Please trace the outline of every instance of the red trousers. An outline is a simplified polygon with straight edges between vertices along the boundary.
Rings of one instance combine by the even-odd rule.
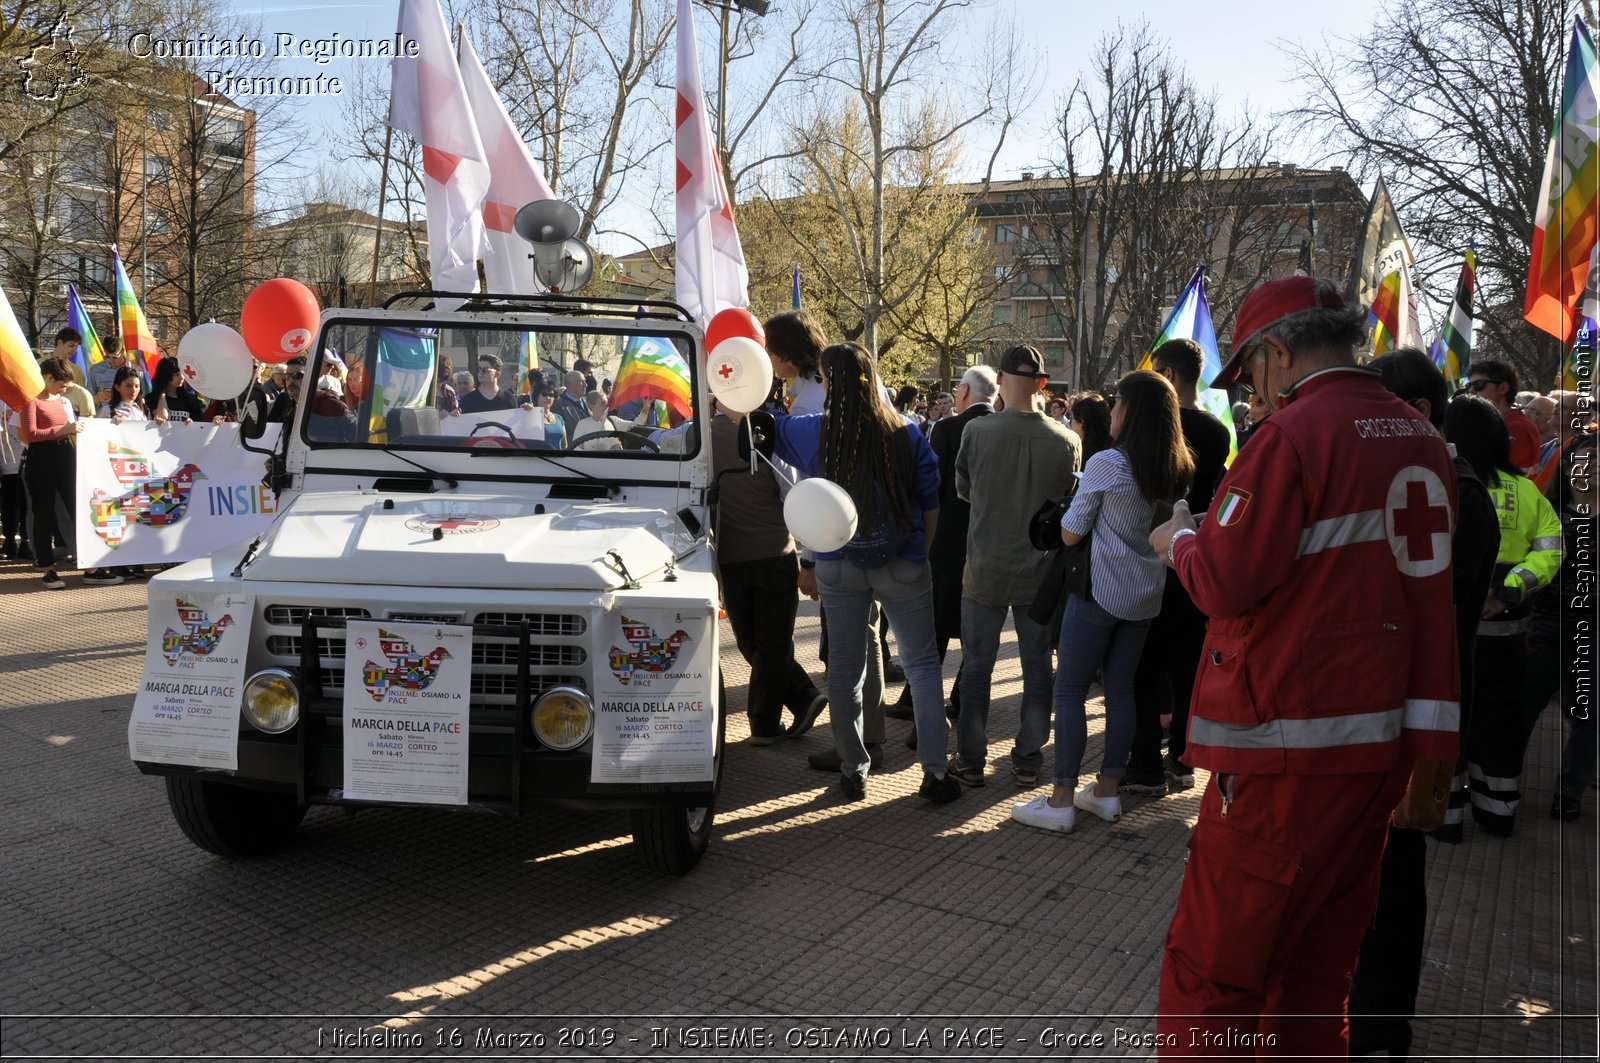
[[[1214,775],[1204,795],[1175,915],[1166,937],[1156,1029],[1162,1036],[1161,1057],[1309,1058],[1347,1055],[1346,1001],[1363,936],[1373,917],[1388,822],[1405,789],[1411,765],[1384,772],[1358,775]]]

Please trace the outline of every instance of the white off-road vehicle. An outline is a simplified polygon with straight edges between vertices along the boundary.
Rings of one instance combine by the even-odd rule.
[[[246,601],[250,622],[234,768],[218,768],[138,759],[140,770],[165,777],[172,812],[191,841],[229,856],[263,855],[288,844],[310,805],[451,806],[516,815],[535,806],[628,810],[637,847],[648,866],[672,874],[692,869],[707,846],[723,754],[723,708],[718,669],[718,600],[709,535],[710,441],[694,427],[709,417],[698,326],[674,304],[547,296],[458,296],[421,291],[397,296],[378,310],[324,310],[297,406],[272,457],[280,504],[270,527],[254,541],[168,570],[150,581],[150,603],[228,596]],[[575,431],[537,407],[453,415],[438,410],[441,360],[470,372],[490,352],[512,367],[564,368],[580,357],[614,363],[623,352],[657,372],[689,377],[693,419],[669,431],[620,410],[608,428]],[[445,658],[458,662],[470,643],[470,666],[457,680],[465,705],[453,725],[425,712],[373,717],[388,690],[447,699],[428,685]],[[340,396],[312,389],[336,351],[348,371]],[[452,759],[439,734],[461,743]]]

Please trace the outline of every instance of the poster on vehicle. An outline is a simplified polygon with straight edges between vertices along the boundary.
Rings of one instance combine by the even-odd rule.
[[[241,698],[253,605],[251,596],[238,592],[219,595],[152,593],[149,600],[147,649],[143,672],[128,727],[129,754],[134,761],[236,770]]]
[[[465,805],[468,799],[469,702],[472,647],[471,627],[352,620],[347,624],[344,681],[344,798],[395,803]]]
[[[692,612],[669,609],[627,609],[607,614],[602,623],[602,635],[609,638],[606,669],[597,669],[596,710],[591,777],[593,783],[643,783],[712,781],[718,709],[714,696],[717,653],[715,615],[709,608]]]
[[[270,524],[278,508],[275,494],[262,483],[267,457],[242,449],[238,424],[175,423],[162,426],[148,422],[114,424],[108,419],[91,419],[76,440],[77,477],[73,510],[78,561],[84,567],[167,564],[192,560],[256,535]],[[253,446],[271,449],[282,426],[273,423]]]

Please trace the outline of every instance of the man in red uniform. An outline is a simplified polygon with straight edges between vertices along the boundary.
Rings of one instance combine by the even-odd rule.
[[[1231,360],[1213,386],[1254,385],[1273,409],[1220,485],[1202,527],[1184,505],[1150,537],[1201,611],[1211,617],[1192,702],[1186,761],[1212,773],[1193,835],[1180,898],[1165,944],[1157,1027],[1169,1046],[1163,1055],[1338,1055],[1346,1053],[1345,1002],[1362,937],[1373,912],[1386,829],[1416,761],[1454,759],[1458,742],[1459,684],[1450,573],[1456,480],[1446,446],[1426,419],[1384,389],[1376,374],[1353,365],[1364,322],[1328,283],[1299,276],[1266,282],[1249,294],[1238,312]]]
[[[1501,414],[1512,441],[1512,463],[1527,472],[1538,464],[1542,440],[1539,430],[1525,413],[1511,404],[1518,392],[1518,381],[1514,370],[1505,362],[1485,360],[1471,363],[1468,370],[1467,387],[1494,405]]]

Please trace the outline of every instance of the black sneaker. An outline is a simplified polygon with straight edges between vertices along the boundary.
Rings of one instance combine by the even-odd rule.
[[[50,590],[58,590],[65,589],[66,585],[65,581],[58,575],[55,569],[50,569],[44,574],[42,582],[45,589]]]
[[[106,568],[97,568],[85,574],[82,578],[86,584],[107,586],[118,585],[124,582],[123,577]]]
[[[961,784],[951,775],[937,776],[925,770],[923,780],[919,790],[919,795],[935,803],[948,803],[957,799],[961,793]]]
[[[844,800],[852,802],[864,799],[865,795],[865,780],[862,776],[850,775],[840,775],[840,789]]]
[[[786,732],[788,737],[797,738],[809,731],[814,725],[828,704],[828,698],[824,695],[818,694],[803,712],[796,715],[793,723]]]
[[[886,684],[906,683],[906,675],[898,660],[890,659],[884,662],[883,679]]]
[[[907,686],[897,701],[885,709],[885,716],[893,719],[910,720],[914,718],[914,711],[909,686]]]
[[[1162,797],[1168,794],[1168,775],[1161,768],[1141,770],[1127,768],[1121,782],[1120,791]]]
[[[952,777],[962,784],[975,787],[985,786],[984,769],[967,764],[958,754],[952,756],[949,760],[947,769],[948,777]]]
[[[1163,770],[1171,791],[1181,791],[1191,789],[1195,782],[1194,770],[1180,760],[1169,753],[1165,757],[1163,763]]]
[[[819,770],[833,772],[839,772],[842,768],[842,757],[836,748],[810,754],[807,759],[809,767]],[[868,744],[866,748],[872,769],[882,768],[882,744]]]

